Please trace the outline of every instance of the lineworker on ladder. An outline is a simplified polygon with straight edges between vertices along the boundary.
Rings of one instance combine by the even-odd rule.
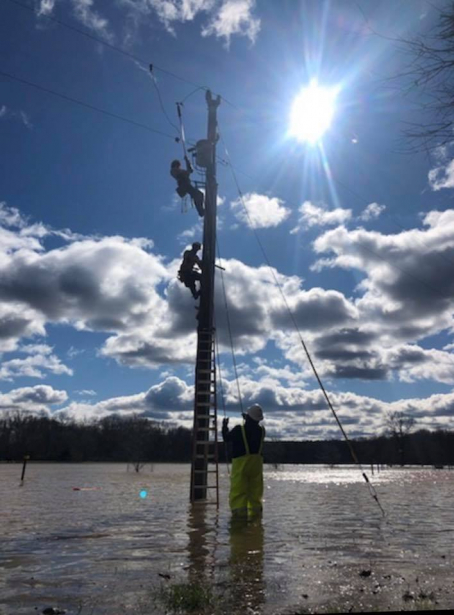
[[[262,452],[265,433],[265,428],[259,424],[263,417],[263,412],[260,405],[254,404],[242,415],[245,421],[243,425],[239,425],[228,431],[228,418],[223,419],[222,430],[223,441],[232,443],[232,464],[231,481],[229,501],[232,514],[236,516],[246,517],[260,514],[262,510],[263,486],[263,457]]]
[[[184,251],[183,258],[178,274],[178,278],[186,287],[190,289],[194,299],[198,299],[200,295],[201,291],[196,289],[196,281],[201,285],[202,276],[200,272],[193,268],[197,266],[201,271],[202,267],[202,262],[197,253],[201,248],[201,244],[198,242],[194,242],[191,249]]]
[[[179,160],[173,160],[171,164],[170,174],[176,180],[178,185],[176,189],[177,194],[182,198],[188,194],[190,195],[193,201],[199,215],[202,217],[204,216],[204,193],[193,186],[190,180],[190,174],[194,171],[187,156],[185,156],[186,170],[182,168]]]

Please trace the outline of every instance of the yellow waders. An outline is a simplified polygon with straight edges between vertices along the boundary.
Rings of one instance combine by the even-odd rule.
[[[233,459],[232,464],[230,497],[229,497],[232,514],[244,516],[258,514],[262,511],[263,485],[263,458],[261,453],[263,445],[263,431],[259,450],[258,454],[250,454],[244,426],[242,425],[242,432],[246,455]]]

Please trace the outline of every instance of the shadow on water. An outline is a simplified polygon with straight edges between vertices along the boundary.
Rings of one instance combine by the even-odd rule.
[[[188,581],[191,585],[198,585],[212,589],[215,593],[218,612],[240,612],[237,608],[252,613],[261,613],[265,602],[264,557],[264,530],[262,519],[258,517],[254,519],[232,518],[225,524],[226,519],[220,521],[218,512],[212,515],[205,505],[198,505],[190,508],[188,512],[188,542],[187,549],[189,558]]]
[[[264,530],[261,517],[252,520],[232,518],[229,525],[230,549],[230,575],[232,596],[235,604],[246,606],[251,613],[260,612],[265,600],[264,561],[263,555],[264,539]]]

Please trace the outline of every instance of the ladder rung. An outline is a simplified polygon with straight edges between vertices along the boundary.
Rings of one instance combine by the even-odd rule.
[[[196,489],[210,489],[217,488],[217,485],[210,485],[204,484],[206,485],[194,485],[193,487],[194,491]]]
[[[203,473],[216,473],[219,471],[217,470],[194,470],[193,472],[198,474]]]
[[[198,445],[204,445],[217,444],[217,442],[213,440],[197,440],[196,443]],[[203,428],[207,430],[209,429],[207,428]],[[202,429],[199,430],[202,431]]]
[[[216,371],[213,369],[199,369],[197,370],[199,374],[213,373]]]
[[[195,458],[201,459],[205,459],[213,461],[215,461],[215,457],[214,457],[213,453],[212,453],[205,455],[199,454],[195,455]]]

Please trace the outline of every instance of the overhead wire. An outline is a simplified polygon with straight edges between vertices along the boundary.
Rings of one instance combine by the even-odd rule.
[[[127,51],[87,31],[72,25],[62,20],[47,14],[42,13],[35,7],[16,0],[7,0],[10,2],[22,8],[30,11],[41,18],[46,19],[86,37],[102,45],[142,64],[144,69],[149,63],[149,61],[133,53]],[[202,85],[161,67],[153,63],[153,67],[160,72],[190,85],[194,86],[199,90],[210,90],[207,86]],[[234,108],[239,109],[236,105],[221,95],[222,100]],[[194,93],[193,91],[188,97]]]
[[[230,164],[231,173],[248,220],[253,231],[264,258],[272,274],[275,283],[280,293],[294,326],[302,346],[312,370],[324,397],[348,446],[351,455],[354,462],[360,470],[369,490],[370,494],[380,509],[385,518],[386,514],[380,502],[377,494],[355,452],[352,444],[348,436],[343,427],[320,377],[310,354],[299,329],[298,325],[281,286],[261,241],[256,231],[251,223],[250,215],[244,200],[244,196],[239,185],[235,172]],[[223,144],[227,158],[230,162],[230,156],[222,136],[219,131],[220,138]]]
[[[175,137],[164,132],[153,128],[147,125],[125,117],[118,114],[74,98],[68,95],[60,93],[54,90],[4,71],[0,70],[0,75],[23,84],[27,85],[70,102],[111,117],[160,135],[175,140]]]
[[[165,117],[170,125],[179,133],[179,129],[172,121],[167,113],[163,103],[159,87],[157,81],[153,72],[153,64],[149,64],[150,75],[157,93],[158,97],[159,104],[162,112]]]

